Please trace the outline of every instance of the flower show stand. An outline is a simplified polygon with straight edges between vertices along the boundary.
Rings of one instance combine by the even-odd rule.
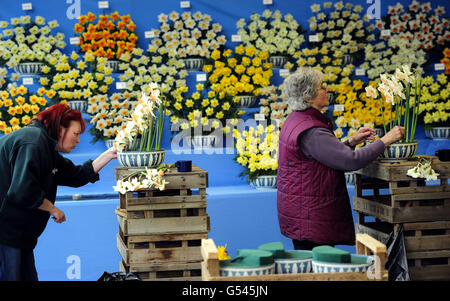
[[[353,208],[358,214],[357,226],[358,232],[369,234],[382,242],[386,242],[391,232],[397,233],[402,225],[410,276],[411,280],[442,280],[450,278],[450,188],[447,181],[450,176],[450,162],[441,162],[437,157],[423,156],[432,159],[432,167],[439,176],[437,185],[432,181],[426,181],[420,178],[415,179],[407,175],[407,171],[417,165],[417,161],[405,161],[394,163],[386,163],[375,161],[356,172],[355,193],[353,200]],[[374,217],[375,221],[367,221],[366,217]]]
[[[191,172],[178,172],[174,166],[165,172],[164,179],[167,183],[164,191],[153,188],[119,194],[120,206],[115,210],[118,219],[119,229],[117,236],[117,247],[122,259],[120,263],[120,271],[133,272],[143,280],[200,280],[201,270],[200,264],[201,260],[200,251],[201,239],[207,238],[210,227],[209,217],[206,212],[207,204],[206,189],[208,185],[208,172],[194,165]],[[143,168],[116,167],[116,180],[120,180]]]

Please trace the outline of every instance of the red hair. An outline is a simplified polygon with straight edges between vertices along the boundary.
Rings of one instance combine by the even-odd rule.
[[[59,103],[51,106],[45,110],[39,113],[33,120],[36,120],[42,123],[42,124],[52,138],[58,141],[60,132],[60,126],[67,128],[69,127],[71,121],[78,121],[81,126],[81,132],[84,132],[85,128],[85,124],[80,111],[70,108],[68,105]]]

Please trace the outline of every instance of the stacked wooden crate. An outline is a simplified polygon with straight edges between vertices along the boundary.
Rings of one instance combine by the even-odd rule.
[[[178,172],[176,168],[171,168],[165,173],[164,178],[168,183],[165,190],[151,189],[120,194],[120,206],[116,210],[119,226],[119,232],[117,236],[117,246],[122,258],[120,265],[120,270],[137,274],[142,280],[201,280],[201,239],[207,239],[210,228],[209,216],[206,211],[206,188],[208,184],[208,173],[193,164],[191,172]],[[116,180],[122,179],[139,169],[124,167],[116,167]]]
[[[414,280],[450,280],[450,188],[448,181],[450,174],[450,162],[440,162],[437,157],[423,156],[432,159],[432,168],[440,175],[437,183],[419,178],[415,179],[407,175],[407,171],[417,165],[417,161],[406,161],[398,163],[385,163],[376,161],[364,168],[356,171],[355,194],[353,201],[353,208],[358,212],[357,232],[369,234],[385,244],[391,232],[396,233],[402,224],[410,278]],[[370,222],[366,220],[368,216],[375,217],[375,221]]]

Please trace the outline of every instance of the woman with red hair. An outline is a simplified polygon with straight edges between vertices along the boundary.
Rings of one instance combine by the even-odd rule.
[[[118,156],[115,147],[110,148],[93,161],[89,160],[81,165],[76,165],[70,160],[64,157],[60,153],[69,153],[80,141],[79,135],[84,132],[85,126],[81,113],[64,104],[56,104],[39,113],[28,126],[6,135],[0,139],[0,168],[2,175],[0,182],[0,280],[19,280],[38,281],[33,251],[37,243],[37,239],[45,229],[50,216],[59,224],[66,220],[64,212],[54,205],[58,185],[77,187],[96,182],[99,178],[98,172],[111,160]]]

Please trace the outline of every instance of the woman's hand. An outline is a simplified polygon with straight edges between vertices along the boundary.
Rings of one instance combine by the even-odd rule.
[[[92,162],[93,168],[95,172],[96,173],[97,173],[108,163],[113,159],[117,158],[117,150],[115,146],[113,146],[104,152]]]
[[[402,139],[405,130],[404,127],[399,126],[395,126],[395,127],[383,136],[383,137],[379,139],[382,140],[385,145],[385,146],[389,146],[389,145]]]
[[[66,221],[66,218],[64,212],[60,210],[60,209],[55,206],[53,206],[52,211],[51,209],[49,213],[53,216],[52,217],[56,223],[61,223]]]
[[[55,206],[46,198],[44,198],[43,202],[39,208],[41,210],[49,212],[55,222],[60,223],[61,223],[67,220],[66,219],[64,212]]]
[[[109,155],[111,158],[112,159],[118,158],[117,157],[117,150],[115,146],[112,146],[112,147],[108,149],[108,150],[104,152],[105,155]]]
[[[369,127],[361,127],[356,133],[354,136],[349,139],[349,142],[350,146],[355,146],[369,139],[372,140],[375,138],[376,133],[374,129]]]

